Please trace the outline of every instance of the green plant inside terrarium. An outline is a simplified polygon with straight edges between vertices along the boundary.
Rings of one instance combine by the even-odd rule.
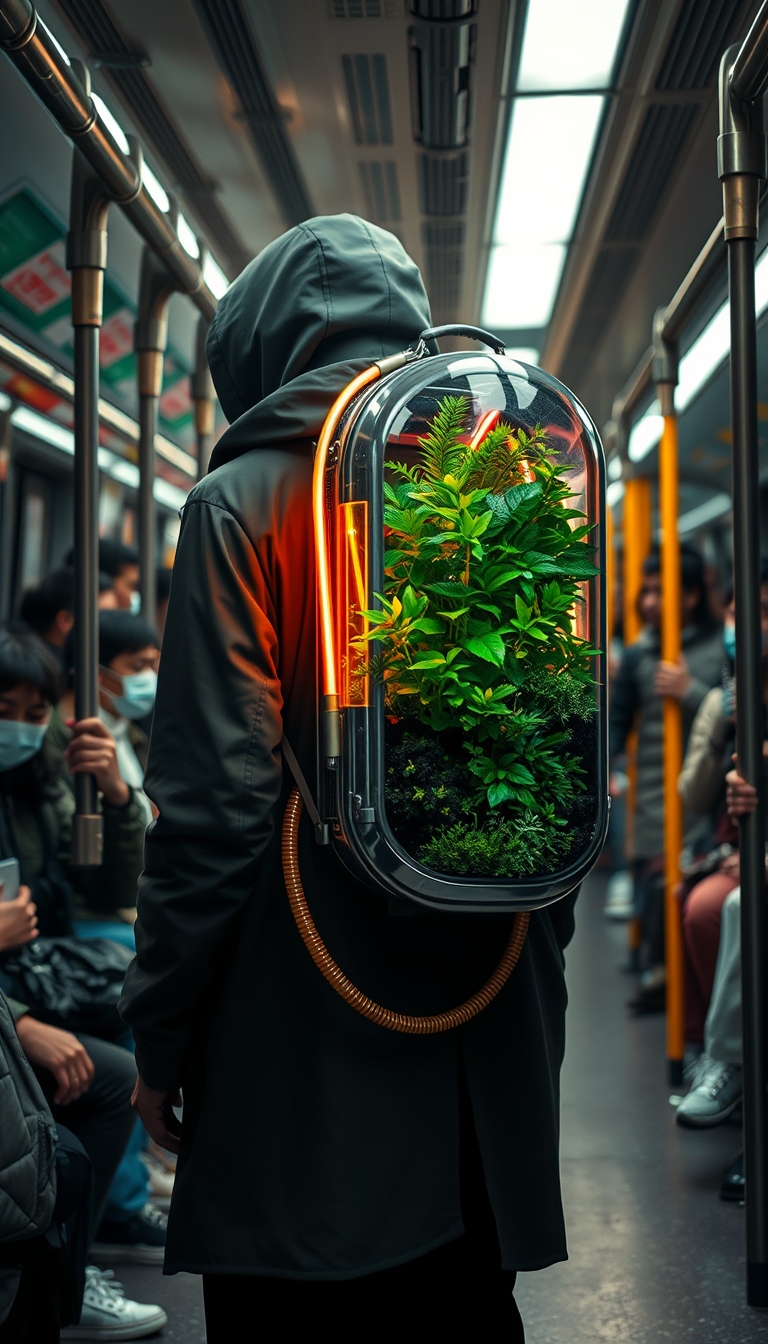
[[[555,461],[539,425],[530,433],[499,422],[476,448],[468,444],[469,398],[446,396],[420,443],[420,463],[388,465],[385,485],[385,593],[378,595],[381,608],[366,612],[372,674],[383,682],[386,712],[386,788],[388,824],[405,848],[432,870],[466,876],[520,877],[557,871],[586,844],[591,827],[592,764],[595,758],[593,649],[573,631],[572,612],[582,598],[581,583],[597,573],[585,514],[567,505],[572,493],[565,468]]]

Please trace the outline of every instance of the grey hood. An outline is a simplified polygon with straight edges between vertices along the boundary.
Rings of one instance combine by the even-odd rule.
[[[353,215],[344,214],[314,218],[291,229],[268,246],[249,264],[220,301],[207,338],[207,354],[217,394],[230,425],[211,456],[210,471],[258,446],[317,436],[334,399],[353,376],[373,360],[405,349],[431,323],[430,308],[420,272],[394,235]]]

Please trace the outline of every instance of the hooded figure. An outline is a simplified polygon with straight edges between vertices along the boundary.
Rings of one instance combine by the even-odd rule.
[[[455,1327],[463,1288],[479,1329],[486,1308],[512,1324],[511,1274],[566,1259],[558,1168],[559,1074],[564,1042],[563,948],[572,930],[572,899],[533,915],[520,964],[493,1004],[461,1030],[425,1037],[394,1034],[356,1014],[329,986],[311,962],[291,915],[281,872],[279,827],[292,780],[280,757],[285,732],[309,781],[316,777],[316,628],[311,488],[314,442],[335,397],[359,370],[413,342],[431,319],[419,271],[394,236],[353,216],[337,215],[300,224],[262,251],[222,298],[208,337],[208,352],[217,392],[231,425],[213,453],[210,474],[193,489],[185,506],[166,628],[145,789],[160,811],[148,832],[136,927],[137,956],[128,973],[120,1010],[135,1035],[141,1114],[161,1143],[175,1123],[167,1100],[181,1087],[185,1098],[178,1170],[169,1220],[165,1270],[203,1273],[210,1332],[240,1280],[258,1317],[260,1294],[288,1287],[290,1308],[328,1292],[386,1285],[380,1304],[391,1308],[408,1276],[410,1312],[422,1301],[432,1328],[439,1307]],[[476,990],[496,963],[509,934],[511,916],[418,913],[393,918],[386,899],[352,879],[314,839],[306,818],[299,838],[302,875],[314,921],[336,961],[373,999],[405,1012],[432,1013],[454,1005]]]

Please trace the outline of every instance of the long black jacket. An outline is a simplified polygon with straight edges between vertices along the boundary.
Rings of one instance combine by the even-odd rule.
[[[184,1088],[184,1136],[168,1231],[166,1271],[250,1272],[313,1279],[348,1278],[404,1262],[460,1235],[457,1083],[459,1066],[465,1073],[506,1268],[534,1270],[566,1257],[558,1168],[558,1079],[564,1043],[565,994],[562,949],[572,929],[572,904],[534,915],[520,964],[494,1004],[460,1032],[424,1038],[395,1035],[363,1019],[340,999],[311,963],[289,911],[280,865],[280,823],[291,780],[280,759],[284,731],[312,779],[316,725],[314,568],[310,501],[313,443],[329,404],[358,368],[409,343],[429,319],[419,273],[391,235],[345,215],[303,224],[266,249],[227,294],[214,321],[208,350],[222,405],[235,423],[218,445],[211,472],[185,505],[164,641],[146,787],[160,814],[149,830],[138,904],[137,957],[129,972],[121,1010],[135,1033],[140,1074],[153,1089]],[[299,845],[305,888],[320,932],[343,969],[373,998],[405,1011],[430,1012],[456,1004],[478,987],[498,959],[509,931],[509,917],[438,915],[391,918],[385,899],[355,883],[305,828]]]

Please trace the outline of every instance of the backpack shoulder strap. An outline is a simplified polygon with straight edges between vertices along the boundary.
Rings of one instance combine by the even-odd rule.
[[[310,789],[293,750],[285,734],[282,739],[282,749],[283,755],[293,776],[306,808],[315,829],[316,837],[319,843],[327,843],[327,827],[322,821]]]

